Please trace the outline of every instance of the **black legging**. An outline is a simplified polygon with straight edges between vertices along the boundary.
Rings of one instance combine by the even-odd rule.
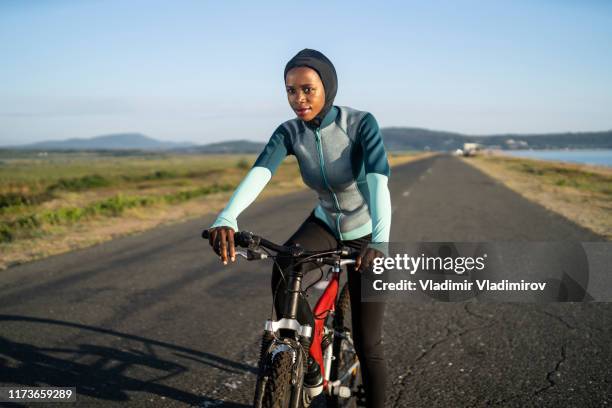
[[[361,302],[361,281],[359,273],[350,265],[348,271],[348,281],[351,304],[352,322],[355,346],[361,365],[363,385],[365,390],[367,407],[383,407],[385,402],[386,374],[386,366],[382,341],[383,334],[382,330],[385,302]],[[336,239],[333,233],[326,224],[311,214],[284,245],[299,243],[305,250],[313,251],[335,249],[341,245],[359,249],[371,241],[371,235],[348,241],[340,241]],[[276,292],[275,308],[278,316],[284,308],[286,286],[276,265],[274,265],[272,276],[272,293]],[[301,324],[310,324],[314,329],[314,317],[306,299],[300,298],[298,306],[297,319]],[[285,271],[290,265],[288,260],[279,260],[280,267]],[[312,264],[301,264],[301,270],[306,271],[316,267]]]

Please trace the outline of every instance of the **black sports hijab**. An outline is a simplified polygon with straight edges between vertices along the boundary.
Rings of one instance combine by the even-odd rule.
[[[318,51],[310,49],[303,49],[290,60],[287,64],[284,71],[284,77],[286,80],[287,72],[293,68],[305,66],[315,70],[318,74],[323,84],[325,92],[325,103],[321,111],[316,117],[306,123],[309,127],[314,128],[319,127],[323,119],[332,107],[337,91],[337,77],[335,69],[332,63],[325,55]]]

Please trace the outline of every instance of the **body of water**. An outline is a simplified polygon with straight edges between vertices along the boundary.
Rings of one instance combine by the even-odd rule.
[[[612,150],[608,149],[603,149],[599,150],[523,150],[505,151],[502,153],[514,156],[545,160],[561,161],[597,165],[608,166],[612,167]]]

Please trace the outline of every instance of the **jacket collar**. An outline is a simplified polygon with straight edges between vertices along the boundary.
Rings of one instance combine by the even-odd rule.
[[[320,128],[324,128],[334,122],[338,114],[338,110],[337,106],[333,106],[330,110],[322,120]]]
[[[339,108],[334,105],[325,116],[321,122],[321,124],[318,128],[322,129],[328,126],[334,122],[339,114]],[[304,131],[305,129],[309,129],[314,132],[317,128],[308,125],[305,121],[299,120],[298,124],[300,131]]]

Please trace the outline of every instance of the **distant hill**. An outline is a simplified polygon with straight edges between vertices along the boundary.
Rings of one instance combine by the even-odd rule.
[[[478,143],[488,147],[496,147],[502,149],[528,148],[537,149],[594,149],[601,148],[612,149],[612,130],[599,132],[562,133],[546,134],[508,134],[484,136],[473,136],[450,132],[436,131],[425,129],[396,127],[398,128],[381,128],[385,145],[388,150],[436,150],[447,151],[462,148],[464,143]]]
[[[530,148],[535,149],[612,149],[612,130],[599,132],[562,133],[546,134],[510,134],[479,136],[472,136],[458,133],[406,127],[381,128],[386,148],[391,151],[416,150],[450,151],[462,148],[464,143],[478,143],[486,147],[504,149]],[[6,147],[3,149],[38,150],[70,150],[157,151],[168,150],[183,153],[260,153],[266,143],[246,140],[235,140],[202,145],[160,141],[138,133],[124,133],[100,136],[88,139],[72,139],[40,142],[27,145]]]
[[[197,153],[217,153],[215,154],[224,153],[257,153],[261,152],[265,145],[265,143],[246,140],[237,140],[235,141],[231,141],[215,143],[203,145],[192,146],[188,148],[179,149],[182,151]]]
[[[124,133],[120,134],[115,134],[99,136],[87,139],[83,138],[76,138],[64,140],[38,142],[31,144],[19,146],[12,146],[13,149],[40,150],[165,150],[181,148],[185,148],[194,145],[190,143],[181,143],[161,141],[152,138],[139,133]]]
[[[467,136],[457,133],[430,130],[418,128],[382,128],[381,130],[385,146],[388,150],[450,150],[462,147]]]

